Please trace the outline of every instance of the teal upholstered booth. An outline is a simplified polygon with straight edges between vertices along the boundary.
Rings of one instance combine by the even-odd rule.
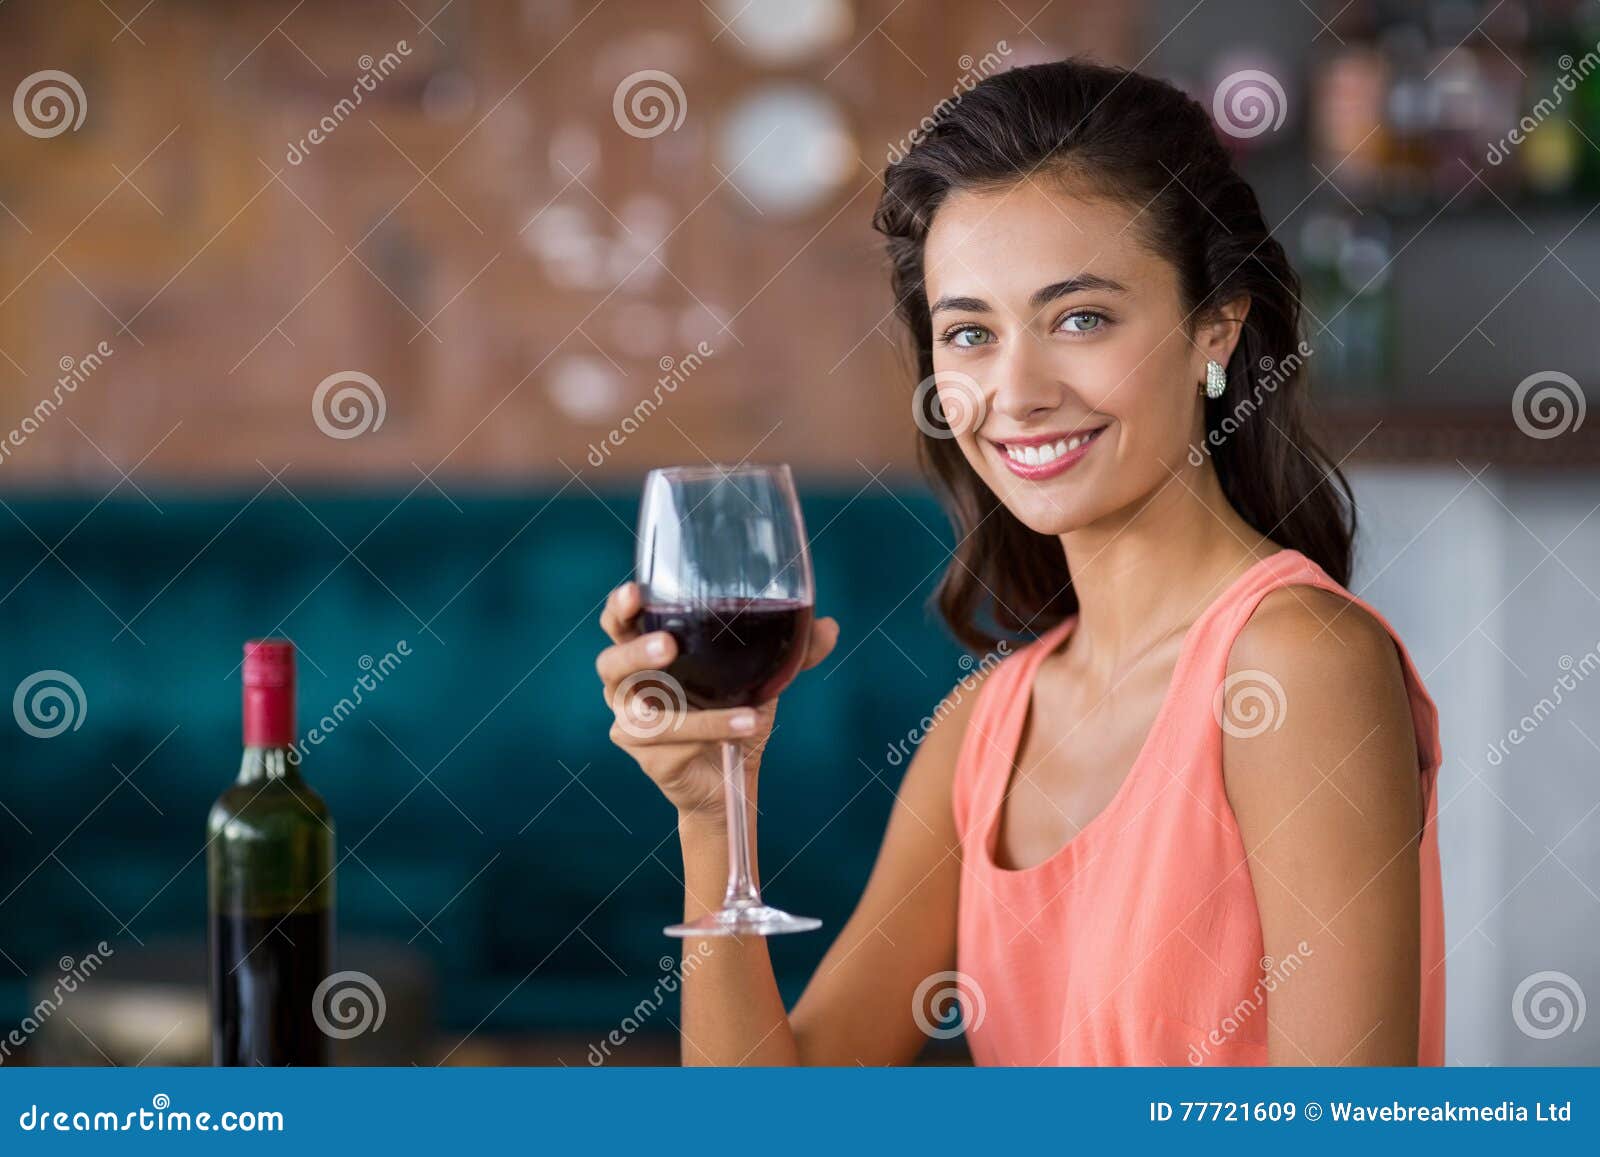
[[[608,717],[593,668],[599,600],[631,571],[636,496],[632,491],[596,498],[579,486],[539,493],[313,493],[294,486],[215,497],[117,491],[112,497],[4,494],[0,526],[0,690],[7,699],[34,672],[66,671],[83,689],[82,715],[62,734],[38,739],[6,716],[0,742],[0,1013],[13,1023],[27,1007],[25,977],[105,941],[119,945],[204,934],[204,815],[238,768],[240,644],[248,637],[284,633],[301,646],[300,731],[304,733],[367,678],[360,702],[306,750],[305,772],[328,800],[339,827],[339,934],[411,941],[433,959],[446,1027],[578,1029],[617,1023],[649,991],[672,944],[659,931],[679,914],[678,858],[671,809],[607,741]],[[885,754],[963,673],[958,652],[926,607],[951,539],[944,518],[927,495],[872,487],[805,494],[821,610],[844,626],[837,655],[787,694],[762,779],[762,871],[775,903],[825,919],[824,934],[786,938],[774,950],[791,996],[849,912],[868,872],[901,771]]]

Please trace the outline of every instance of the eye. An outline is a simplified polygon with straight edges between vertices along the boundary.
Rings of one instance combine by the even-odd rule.
[[[1089,311],[1078,311],[1069,314],[1063,318],[1058,328],[1066,332],[1084,334],[1091,333],[1103,328],[1109,320],[1100,313]]]
[[[965,348],[971,348],[979,345],[993,343],[993,334],[984,327],[972,324],[954,326],[942,335],[943,344]]]

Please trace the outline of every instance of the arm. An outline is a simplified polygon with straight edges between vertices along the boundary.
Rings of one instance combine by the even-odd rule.
[[[892,1065],[913,1062],[926,1040],[911,1015],[915,987],[930,974],[954,967],[959,850],[951,808],[951,787],[957,754],[976,690],[963,690],[950,698],[951,710],[927,733],[902,781],[876,863],[859,904],[826,955],[791,1014],[786,1018],[763,939],[721,941],[684,982],[683,1011],[684,1062],[690,1064]],[[686,916],[696,917],[718,902],[726,879],[726,842],[720,826],[691,818],[681,824],[688,890]]]
[[[689,942],[696,966],[683,969],[683,1059],[685,1064],[886,1064],[912,1061],[923,1042],[912,1014],[914,988],[928,975],[954,966],[959,847],[950,806],[957,752],[978,690],[966,685],[949,697],[905,774],[867,890],[790,1017],[785,1012],[763,938],[717,938]],[[676,808],[685,868],[685,917],[694,919],[718,906],[727,880],[727,841],[716,740],[733,737],[747,743],[747,797],[754,808],[760,752],[772,730],[776,700],[751,710],[689,711],[645,728],[630,725],[630,697],[622,692],[636,673],[667,667],[677,647],[669,633],[641,636],[635,626],[639,590],[630,583],[611,594],[600,622],[614,643],[599,655],[596,666],[617,721],[610,738],[631,756]],[[823,661],[836,643],[838,627],[832,619],[816,621],[804,665],[807,669]]]
[[[1268,1002],[1268,1057],[1273,1065],[1413,1065],[1417,1063],[1420,990],[1420,883],[1417,851],[1422,818],[1414,727],[1398,652],[1387,630],[1337,593],[1302,586],[1270,593],[1234,641],[1228,674],[1271,689],[1277,726],[1224,729],[1224,780],[1245,846],[1260,916],[1265,954],[1277,961],[1299,958],[1299,969],[1280,983]]]

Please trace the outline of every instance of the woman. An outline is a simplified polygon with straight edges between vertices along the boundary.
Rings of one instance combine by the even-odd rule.
[[[1165,83],[1120,70],[1067,62],[1012,70],[979,83],[888,174],[874,224],[887,236],[894,289],[919,362],[954,429],[921,422],[923,462],[953,514],[958,544],[937,596],[946,623],[973,650],[1034,635],[981,681],[948,696],[905,775],[878,859],[859,904],[792,1012],[785,1013],[761,939],[720,941],[683,984],[683,1059],[690,1064],[905,1064],[925,1041],[929,987],[961,987],[973,1058],[991,1064],[1442,1064],[1443,947],[1434,783],[1440,758],[1435,707],[1389,624],[1348,590],[1355,520],[1346,483],[1304,431],[1298,281],[1200,106]],[[652,743],[612,732],[679,810],[689,919],[717,906],[727,867],[715,740],[740,738],[759,750],[774,722],[774,702],[753,710],[691,712]],[[640,592],[628,585],[613,593],[601,621],[614,643],[597,661],[609,700],[626,675],[671,662],[673,638],[633,630]],[[833,650],[839,627],[824,618],[812,630],[808,667]]]

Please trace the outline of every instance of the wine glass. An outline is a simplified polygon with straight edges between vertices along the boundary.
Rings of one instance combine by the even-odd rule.
[[[801,513],[788,466],[705,466],[652,470],[643,488],[636,566],[642,597],[640,632],[667,631],[676,639],[678,655],[660,676],[675,708],[721,709],[761,704],[779,693],[797,674],[807,650],[814,607],[813,576]],[[721,744],[729,849],[729,877],[722,908],[697,920],[664,929],[668,936],[768,935],[817,929],[820,920],[791,915],[763,903],[752,869],[752,835],[746,801],[743,745],[733,740]]]

